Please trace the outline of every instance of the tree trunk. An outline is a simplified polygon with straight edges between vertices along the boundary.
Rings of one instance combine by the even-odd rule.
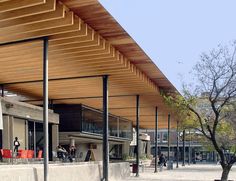
[[[227,166],[225,166],[224,165],[223,170],[221,177],[221,181],[228,181],[228,175],[230,171],[231,167]]]

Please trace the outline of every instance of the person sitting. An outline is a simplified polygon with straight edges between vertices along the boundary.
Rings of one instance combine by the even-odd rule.
[[[57,148],[57,156],[58,158],[63,160],[64,161],[65,161],[68,155],[68,154],[65,148],[64,148],[60,145],[58,145]]]

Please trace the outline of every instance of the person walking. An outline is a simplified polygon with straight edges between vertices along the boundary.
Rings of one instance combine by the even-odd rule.
[[[162,153],[159,157],[159,162],[158,163],[160,166],[160,171],[164,170],[163,169],[163,166],[166,166],[166,160],[163,154]]]

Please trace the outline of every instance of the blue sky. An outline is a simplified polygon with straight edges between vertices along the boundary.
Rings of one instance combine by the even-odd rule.
[[[171,82],[175,85],[177,89],[181,91],[182,82],[189,83],[194,79],[189,72],[190,72],[193,66],[199,58],[202,52],[207,52],[219,44],[226,44],[236,39],[236,0],[99,0],[103,5],[112,15],[143,49],[162,71]]]

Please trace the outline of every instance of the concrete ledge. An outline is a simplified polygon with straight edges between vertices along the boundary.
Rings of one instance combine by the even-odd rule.
[[[126,178],[130,176],[130,167],[129,162],[122,162],[120,163],[110,163],[109,166],[109,179],[112,180],[124,180],[122,179]]]
[[[84,181],[100,181],[100,172],[98,164],[91,164],[71,165],[67,165],[63,164],[65,165],[50,165],[49,168],[49,180],[52,181]],[[0,165],[0,175],[1,181],[42,181],[43,179],[43,165],[14,165],[10,166],[6,165],[2,165],[1,167]]]
[[[102,166],[101,162],[82,162],[84,163],[64,164],[61,163],[57,164],[49,164],[49,180],[52,181],[90,181],[100,181],[102,176]],[[1,181],[43,181],[43,164],[25,164],[21,165],[0,165],[0,175]],[[119,163],[109,163],[109,180],[113,181],[117,180],[121,180],[125,178],[130,176],[130,170],[128,162],[123,162]]]

